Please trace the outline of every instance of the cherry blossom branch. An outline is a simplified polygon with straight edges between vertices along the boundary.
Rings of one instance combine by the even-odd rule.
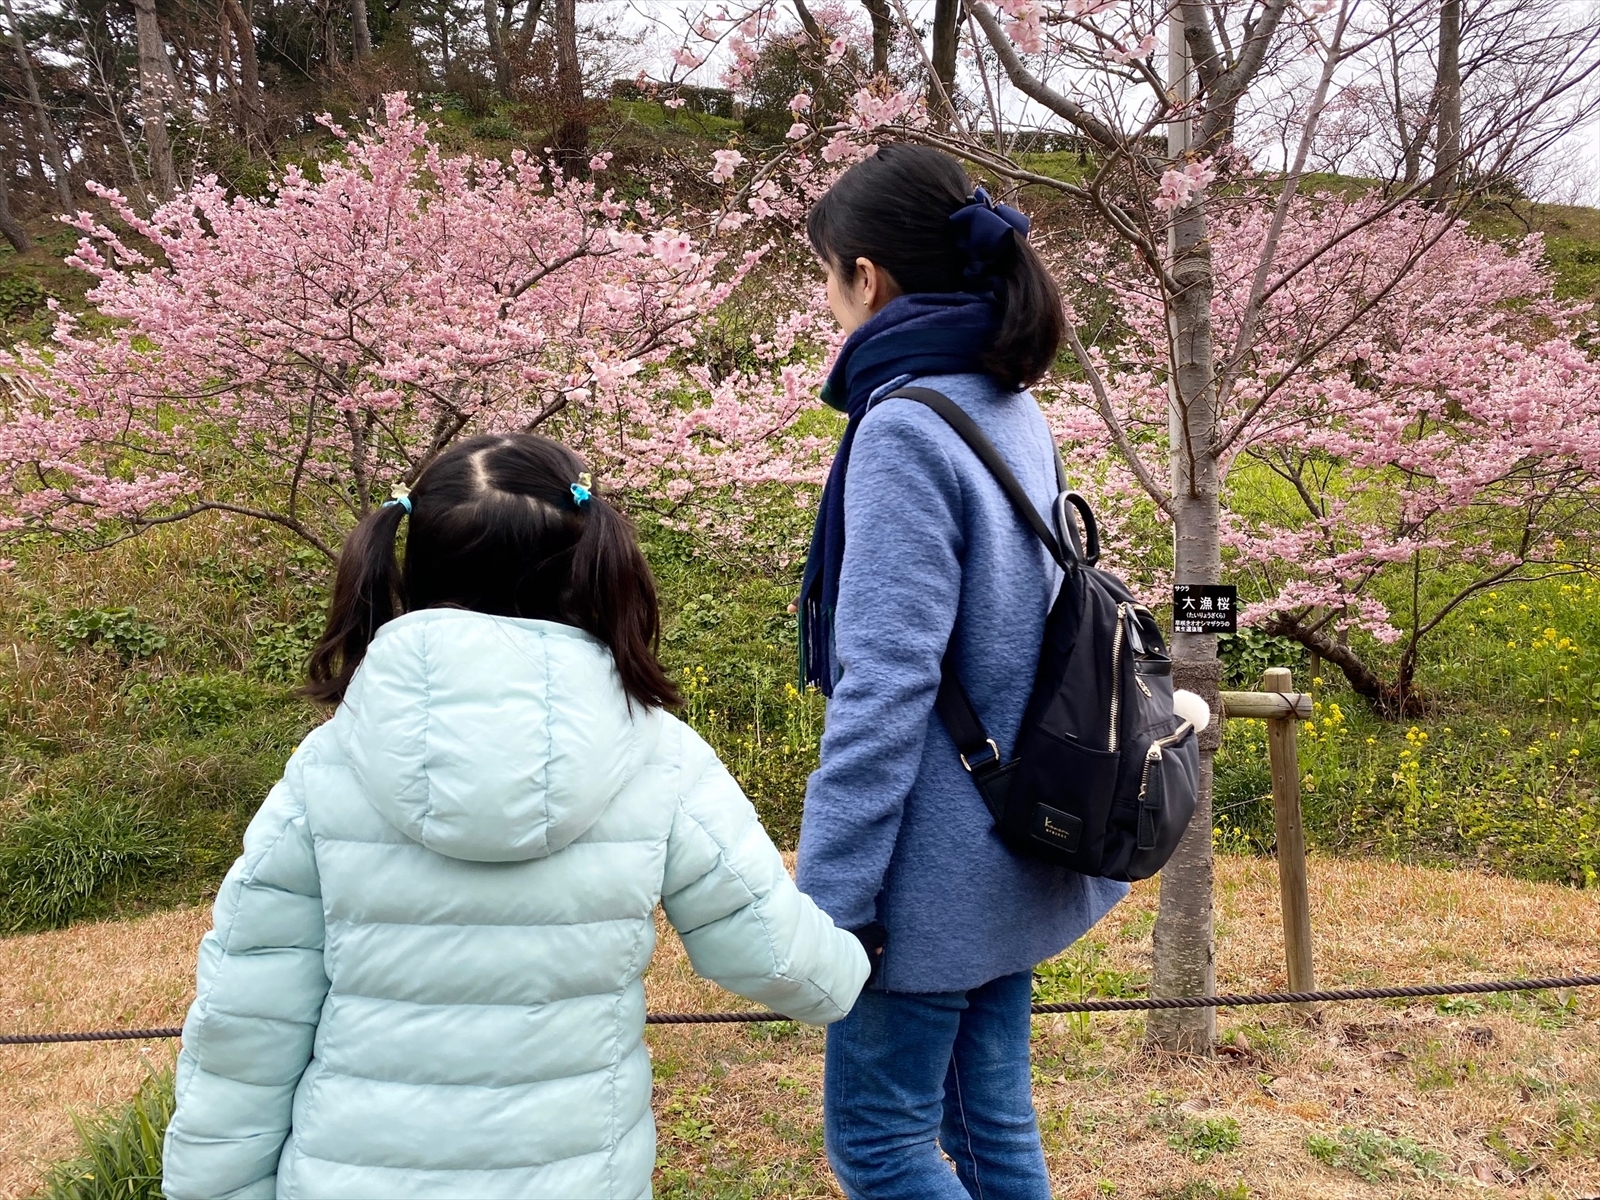
[[[1154,502],[1169,516],[1173,514],[1172,498],[1168,491],[1161,486],[1141,457],[1117,415],[1106,388],[1104,378],[1083,345],[1074,320],[1069,316],[1064,323],[1066,339],[1088,380],[1100,414],[1114,443],[1141,484]]]

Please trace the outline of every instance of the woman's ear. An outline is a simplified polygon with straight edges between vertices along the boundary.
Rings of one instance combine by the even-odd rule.
[[[851,287],[855,301],[870,314],[875,313],[900,294],[900,289],[888,272],[866,257],[858,257],[855,262],[855,274]]]

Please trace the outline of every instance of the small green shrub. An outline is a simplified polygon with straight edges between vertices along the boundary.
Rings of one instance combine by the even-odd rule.
[[[137,658],[149,657],[166,648],[167,639],[147,622],[140,620],[137,610],[131,607],[109,607],[90,609],[71,609],[62,614],[50,616],[40,621],[40,628],[51,635],[57,647],[65,651],[82,646],[103,646],[112,650],[125,665]]]
[[[93,796],[81,796],[29,812],[0,831],[0,930],[12,931],[57,926],[88,912],[104,890],[122,886],[173,863],[167,832],[147,810]]]
[[[1289,667],[1303,684],[1307,681],[1309,659],[1305,648],[1291,639],[1282,636],[1265,634],[1256,629],[1247,627],[1234,634],[1222,634],[1217,636],[1217,651],[1223,667],[1223,684],[1226,689],[1255,691],[1265,670],[1272,667]]]
[[[519,131],[506,117],[496,114],[484,117],[472,123],[470,130],[474,137],[487,140],[512,141],[519,139]]]
[[[1203,1164],[1216,1155],[1232,1152],[1240,1147],[1242,1139],[1239,1125],[1233,1117],[1222,1116],[1187,1122],[1184,1127],[1169,1135],[1169,1145],[1185,1152],[1196,1164]]]
[[[1037,966],[1033,978],[1033,998],[1036,1003],[1058,1003],[1100,998],[1121,998],[1143,994],[1147,985],[1147,979],[1140,974],[1111,967],[1105,961],[1107,948],[1104,943],[1085,938],[1076,943],[1064,953]],[[1091,1014],[1075,1013],[1066,1017],[1072,1032],[1082,1039],[1091,1036],[1093,1026]]]
[[[162,1142],[174,1108],[173,1074],[170,1070],[149,1075],[131,1102],[86,1118],[73,1115],[80,1146],[77,1156],[54,1167],[46,1176],[40,1194],[44,1200],[161,1200]]]
[[[319,608],[293,621],[264,621],[258,625],[251,651],[252,670],[266,681],[282,684],[297,685],[305,682],[308,660],[323,630],[324,620]]]
[[[1307,1149],[1313,1158],[1327,1166],[1348,1171],[1366,1182],[1376,1184],[1396,1178],[1401,1172],[1399,1167],[1408,1167],[1416,1178],[1439,1177],[1445,1161],[1437,1151],[1425,1148],[1408,1138],[1393,1138],[1375,1131],[1341,1127],[1336,1138],[1312,1133],[1307,1139]]]
[[[0,321],[10,322],[29,317],[46,304],[46,294],[42,286],[33,278],[18,275],[0,276]]]
[[[229,675],[175,677],[138,683],[130,686],[125,696],[128,710],[141,720],[142,725],[152,730],[191,736],[204,736],[239,720],[267,699],[268,695],[260,685],[241,676]]]

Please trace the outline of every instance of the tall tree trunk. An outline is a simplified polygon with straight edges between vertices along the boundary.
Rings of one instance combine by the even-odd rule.
[[[553,23],[556,46],[556,85],[559,113],[555,144],[557,162],[570,173],[574,170],[587,147],[589,131],[584,99],[581,69],[577,45],[576,0],[554,0]]]
[[[810,47],[809,54],[814,65],[813,76],[813,97],[817,113],[832,111],[830,90],[828,86],[827,48],[822,29],[805,0],[792,0],[793,5],[807,35]]]
[[[242,95],[240,110],[240,131],[249,143],[262,139],[265,128],[265,116],[263,96],[260,84],[257,50],[251,21],[238,0],[223,0],[223,11],[233,35],[239,72],[239,84]]]
[[[373,46],[368,19],[366,0],[350,0],[350,11],[352,27],[353,55],[355,61],[359,62],[371,56],[373,52]]]
[[[519,54],[526,55],[536,35],[545,0],[527,0],[522,23],[518,33]]]
[[[41,93],[21,29],[10,0],[4,0],[4,9],[11,39],[28,97],[54,179],[54,184],[64,212],[71,213],[76,210],[65,158],[48,112],[42,100]]]
[[[505,40],[498,0],[482,0],[489,51],[494,68],[496,91],[501,98],[509,98],[512,90],[511,65],[505,45]]]
[[[19,255],[27,253],[32,244],[27,230],[16,220],[10,207],[9,184],[11,165],[6,159],[0,157],[0,233]]]
[[[1442,0],[1440,11],[1439,53],[1435,105],[1438,114],[1435,162],[1435,174],[1430,186],[1431,197],[1436,201],[1443,201],[1455,193],[1459,183],[1461,163],[1461,78],[1460,67],[1461,11],[1460,0]]]
[[[934,17],[932,59],[934,79],[930,80],[928,102],[936,127],[947,129],[954,119],[955,77],[960,16],[962,11],[961,0],[936,0]]]
[[[872,70],[874,75],[888,75],[888,55],[894,24],[889,5],[888,0],[862,0],[870,18],[872,29]]]
[[[1171,480],[1174,528],[1175,582],[1213,584],[1220,580],[1219,471],[1214,447],[1216,421],[1211,316],[1213,277],[1204,200],[1173,212],[1168,235],[1169,270],[1178,287],[1168,301],[1175,369],[1170,386]],[[1176,852],[1161,873],[1159,909],[1153,936],[1152,996],[1209,995],[1215,992],[1212,832],[1212,767],[1222,723],[1216,719],[1200,738],[1199,796],[1193,818]],[[1220,671],[1214,635],[1176,633],[1173,640],[1174,684],[1204,696],[1214,714],[1220,713]],[[1216,1038],[1216,1009],[1152,1011],[1147,1022],[1147,1041],[1163,1050],[1208,1054]],[[1190,95],[1191,68],[1181,16],[1174,15],[1169,26],[1169,88],[1176,99],[1186,101]],[[1169,125],[1169,157],[1179,163],[1189,151],[1189,121]]]
[[[33,115],[30,111],[20,115],[19,124],[21,131],[21,151],[33,178],[37,180],[41,190],[46,190],[49,185],[49,174],[40,155],[39,140],[35,122],[29,118]]]
[[[153,0],[134,0],[140,87],[141,120],[149,158],[150,181],[158,201],[170,198],[176,189],[176,177],[171,144],[166,126],[167,102],[175,93],[175,81],[167,56]]]

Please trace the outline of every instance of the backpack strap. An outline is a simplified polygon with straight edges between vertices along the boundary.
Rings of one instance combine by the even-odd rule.
[[[1018,514],[1029,526],[1063,570],[1070,570],[1070,563],[1055,535],[1038,511],[1002,455],[969,415],[960,406],[938,391],[920,387],[903,387],[882,399],[906,398],[921,403],[934,411],[955,431],[989,471],[1005,493]],[[1054,454],[1057,476],[1065,491],[1065,472],[1058,453]]]
[[[937,390],[905,386],[883,399],[905,398],[924,404],[940,416],[964,441],[994,477],[1014,507],[1063,570],[1070,570],[1070,560],[997,448],[963,409]],[[988,733],[959,680],[952,659],[953,650],[948,648],[941,665],[941,680],[934,706],[957,748],[962,764],[980,785],[980,792],[987,777],[1005,766],[997,746]],[[1064,466],[1056,454],[1057,477],[1064,491],[1066,486]]]

